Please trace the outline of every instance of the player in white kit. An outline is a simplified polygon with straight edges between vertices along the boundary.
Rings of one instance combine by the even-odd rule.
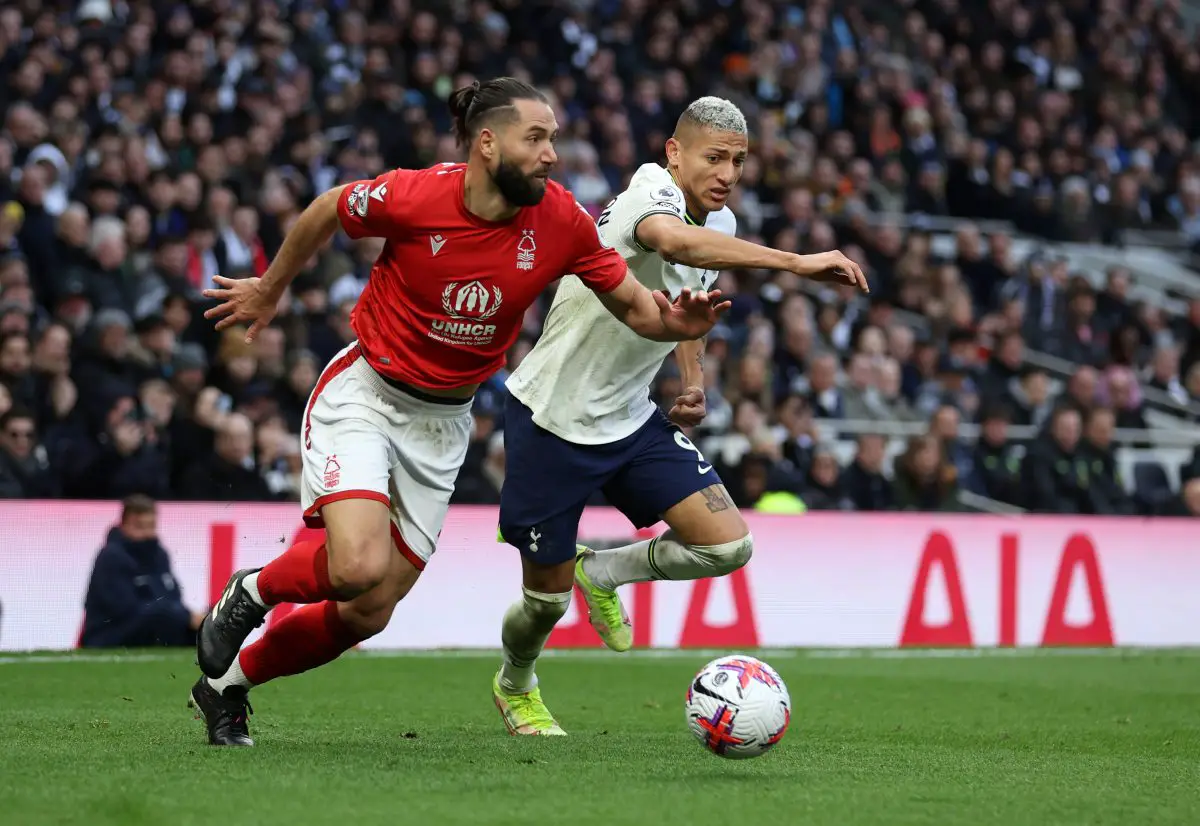
[[[566,613],[576,582],[585,596],[591,623],[609,648],[622,652],[632,645],[631,625],[615,590],[622,584],[655,579],[684,580],[723,575],[743,566],[751,556],[754,540],[712,466],[676,424],[697,425],[705,415],[702,368],[704,341],[661,344],[640,339],[614,320],[577,277],[567,275],[560,284],[538,342],[509,379],[504,431],[507,470],[501,498],[500,529],[504,540],[522,551],[523,595],[505,614],[502,630],[503,664],[493,681],[494,700],[512,734],[564,735],[540,697],[534,664],[556,622]],[[805,256],[774,250],[735,238],[736,219],[725,203],[740,177],[748,146],[746,119],[733,103],[707,96],[688,106],[666,146],[668,165],[643,164],[624,191],[605,208],[597,223],[602,242],[620,253],[639,282],[674,297],[684,289],[709,290],[723,268],[767,268],[867,287],[859,267],[837,251]],[[576,547],[577,526],[586,502],[598,489],[640,529],[665,520],[670,530],[656,538],[608,551]],[[664,359],[674,349],[686,388],[667,417],[651,401],[649,388]]]

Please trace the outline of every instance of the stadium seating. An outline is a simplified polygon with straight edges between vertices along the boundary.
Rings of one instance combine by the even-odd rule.
[[[0,432],[0,496],[94,498],[145,492],[162,498],[295,499],[299,416],[321,366],[352,336],[347,316],[369,273],[376,246],[340,237],[296,282],[273,330],[251,349],[210,329],[198,291],[211,274],[262,273],[299,210],[320,190],[389,168],[458,159],[443,102],[452,88],[477,76],[512,73],[537,81],[552,96],[563,130],[557,176],[594,213],[643,162],[657,161],[679,111],[695,96],[720,94],[742,105],[752,125],[752,158],[732,203],[743,237],[802,252],[838,247],[863,263],[874,287],[871,301],[764,272],[726,272],[721,285],[736,294],[731,323],[710,341],[709,420],[696,435],[730,458],[718,468],[742,506],[756,501],[743,483],[746,458],[772,465],[769,485],[802,497],[814,488],[808,465],[814,450],[831,449],[844,467],[854,460],[858,435],[886,436],[886,475],[939,406],[956,408],[961,424],[944,460],[966,473],[982,410],[1000,405],[1013,417],[1008,438],[1019,453],[1045,440],[1044,422],[1056,404],[1117,408],[1114,442],[1101,450],[1144,510],[1175,506],[1180,470],[1200,441],[1200,120],[1194,67],[1196,4],[1117,3],[1093,15],[1088,4],[921,0],[837,5],[827,2],[566,3],[376,4],[369,15],[347,6],[225,21],[196,8],[87,0],[71,19],[39,16],[33,6],[5,9],[3,62],[13,80],[0,95],[0,414],[37,425],[35,442]],[[495,503],[503,476],[501,374],[480,393],[477,434],[455,501]],[[835,390],[874,405],[871,420],[832,416],[808,384],[810,367],[823,354],[834,355]],[[1047,397],[1028,409],[1019,376],[1041,370]],[[256,443],[247,455],[220,435],[243,424],[252,421]],[[1006,333],[1024,336],[1015,364],[992,359]],[[679,381],[669,360],[652,392],[669,401]],[[513,364],[537,336],[540,320],[532,313]],[[962,487],[971,507],[1008,509]],[[243,466],[238,484],[216,483]]]

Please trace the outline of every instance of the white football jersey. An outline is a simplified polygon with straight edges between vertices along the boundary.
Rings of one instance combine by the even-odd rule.
[[[580,444],[607,444],[629,436],[649,419],[655,408],[648,391],[664,359],[676,348],[674,342],[657,342],[642,338],[611,315],[596,295],[573,274],[562,278],[538,342],[507,381],[509,392],[532,410],[534,423],[568,441]],[[634,276],[650,290],[662,290],[674,300],[683,288],[711,290],[719,272],[668,263],[657,253],[642,246],[635,237],[638,224],[649,215],[665,214],[690,223],[683,194],[665,167],[646,163],[636,171],[628,188],[609,203],[596,223],[603,244],[620,252]],[[727,207],[708,216],[703,226],[732,235],[736,233],[736,218]]]

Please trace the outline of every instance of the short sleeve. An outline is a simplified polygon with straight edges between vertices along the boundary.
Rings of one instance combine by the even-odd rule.
[[[342,227],[352,239],[371,237],[387,237],[395,235],[404,229],[407,219],[405,207],[409,203],[408,190],[415,173],[411,170],[397,169],[383,174],[372,180],[357,181],[345,186],[338,200],[338,216]]]
[[[617,288],[624,280],[628,270],[625,260],[616,250],[606,246],[602,243],[595,225],[586,210],[571,199],[575,208],[571,209],[573,225],[571,235],[574,241],[570,262],[565,271],[576,274],[586,286],[596,293],[607,293]]]
[[[668,215],[683,221],[686,208],[682,191],[672,183],[643,184],[629,189],[620,195],[612,211],[612,235],[605,234],[610,246],[645,252],[649,250],[637,240],[637,228],[644,219],[652,215]]]

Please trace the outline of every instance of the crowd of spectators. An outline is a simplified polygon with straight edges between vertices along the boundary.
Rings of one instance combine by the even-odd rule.
[[[732,202],[742,236],[801,253],[839,248],[863,265],[873,288],[869,301],[846,291],[803,292],[786,273],[726,272],[719,279],[735,308],[707,344],[708,419],[695,435],[743,506],[786,492],[810,508],[953,509],[963,489],[1039,510],[1110,513],[1200,511],[1200,481],[1175,498],[1146,504],[1126,496],[1113,462],[1112,429],[1145,426],[1141,388],[1152,385],[1181,402],[1200,399],[1200,298],[1179,319],[1129,300],[1130,271],[1112,269],[1100,291],[1049,250],[1018,261],[1009,232],[978,227],[996,219],[1049,241],[1121,243],[1126,229],[1160,228],[1200,244],[1200,45],[1173,4],[1136,0],[904,0],[898,3],[742,0],[522,0],[279,2],[93,0],[41,3],[20,0],[0,10],[0,496],[225,500],[293,499],[297,496],[300,419],[321,367],[353,336],[348,318],[380,245],[339,236],[313,259],[282,301],[276,324],[248,346],[240,329],[213,332],[200,291],[212,274],[261,274],[304,205],[319,191],[394,167],[458,160],[444,101],[452,89],[476,78],[513,73],[550,92],[561,127],[559,178],[587,208],[598,211],[641,163],[658,160],[676,117],[699,94],[723,94],[743,107],[752,126],[751,156]],[[476,401],[476,437],[458,485],[458,502],[495,502],[503,476],[502,374],[483,388]],[[853,462],[843,469],[816,435],[821,418],[929,423],[885,476],[885,440],[863,435]],[[1080,365],[1060,398],[1051,398],[1049,377],[1025,361],[1026,348],[1053,352]],[[936,257],[921,216],[959,217],[954,258]],[[509,362],[518,362],[538,334],[541,316],[533,312]],[[653,391],[669,405],[679,381],[668,363]],[[1044,436],[1019,443],[1006,436],[1009,424],[1037,426]],[[972,446],[958,437],[961,422],[980,422],[984,436]]]

